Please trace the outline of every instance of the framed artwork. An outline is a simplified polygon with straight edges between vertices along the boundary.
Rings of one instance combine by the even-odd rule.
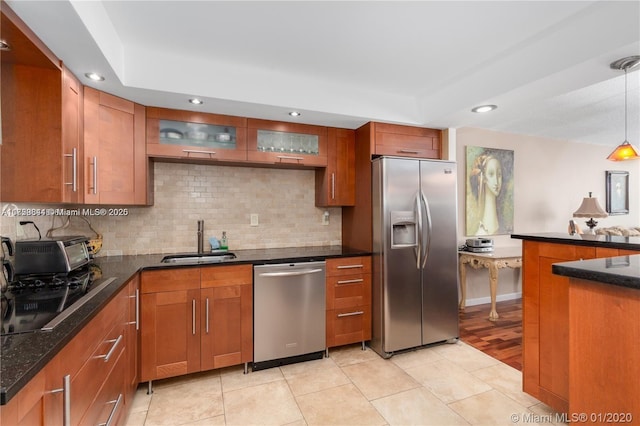
[[[606,171],[606,210],[609,215],[623,215],[629,213],[629,172],[625,171]]]
[[[514,213],[514,151],[490,148],[466,146],[466,236],[498,235],[513,233]]]

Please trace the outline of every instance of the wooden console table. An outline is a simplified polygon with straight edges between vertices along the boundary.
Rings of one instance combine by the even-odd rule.
[[[493,252],[477,253],[466,251],[459,251],[459,265],[461,292],[461,299],[459,309],[464,310],[466,303],[466,265],[468,264],[475,269],[484,268],[488,268],[490,281],[491,309],[489,316],[489,320],[494,321],[499,318],[496,308],[496,295],[498,279],[498,269],[507,268],[521,268],[522,264],[522,252],[520,247],[503,247],[501,248],[495,248]]]

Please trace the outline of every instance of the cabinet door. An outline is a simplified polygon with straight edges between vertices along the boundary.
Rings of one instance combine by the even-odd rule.
[[[247,124],[248,129],[247,158],[249,162],[266,163],[285,166],[294,166],[327,167],[327,127],[254,119],[248,119]]]
[[[140,279],[137,273],[129,282],[127,286],[129,305],[128,304],[127,339],[126,345],[127,351],[127,360],[126,375],[125,404],[130,404],[133,400],[134,395],[139,382],[139,369],[138,371],[139,349],[138,343],[139,335],[140,313]]]
[[[62,169],[63,175],[63,201],[71,203],[82,203],[84,199],[82,190],[83,186],[83,175],[82,170],[83,160],[83,123],[82,114],[83,94],[82,85],[68,69],[64,66],[63,71],[62,104],[62,145],[63,165]]]
[[[247,156],[246,135],[246,118],[222,115],[149,107],[147,111],[147,133],[146,137],[147,153],[149,157],[181,159],[187,161],[210,162],[221,161],[246,161]]]
[[[202,313],[201,366],[203,370],[218,368],[250,362],[253,357],[253,335],[252,268],[251,264],[240,266],[221,266],[201,268],[201,299]]]
[[[388,155],[424,158],[440,159],[441,153],[441,130],[423,128],[382,123],[375,123],[375,148],[373,153],[377,155]]]
[[[84,152],[85,184],[84,198],[86,204],[145,205],[147,201],[147,162],[145,148],[145,110],[143,106],[90,88],[85,86],[84,97]]]
[[[140,382],[192,373],[200,370],[200,324],[199,320],[200,268],[171,268],[164,270],[144,271],[141,276],[141,289],[140,348]]]
[[[350,206],[355,205],[355,131],[347,129],[328,128],[327,159],[327,167],[325,168],[316,170],[316,206],[322,207],[341,206]]]

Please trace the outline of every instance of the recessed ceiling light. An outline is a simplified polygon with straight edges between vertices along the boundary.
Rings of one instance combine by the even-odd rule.
[[[295,117],[297,117],[301,115],[301,113],[296,111],[293,111],[289,112],[289,115]]]
[[[189,99],[189,102],[195,105],[200,105],[204,103],[201,99],[197,98],[193,98]]]
[[[497,107],[496,105],[482,105],[480,106],[475,107],[470,111],[477,113],[482,113],[492,111],[498,108]]]
[[[11,48],[9,44],[5,41],[4,40],[0,40],[0,50],[3,51],[7,51],[11,50]]]
[[[85,73],[85,76],[90,79],[94,81],[104,81],[105,79],[103,76],[97,73],[93,72],[88,72],[90,73]]]

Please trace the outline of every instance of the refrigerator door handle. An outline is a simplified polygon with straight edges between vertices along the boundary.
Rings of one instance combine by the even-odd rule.
[[[427,242],[426,246],[423,251],[424,251],[424,257],[422,261],[421,268],[424,269],[429,253],[431,244],[432,224],[430,209],[428,201],[423,192],[421,190],[420,195],[426,212]],[[422,242],[422,238],[420,244],[420,246]]]
[[[417,219],[416,236],[416,268],[421,270],[422,248],[422,209],[420,197],[422,195],[418,192],[415,199],[416,203],[416,215]]]

